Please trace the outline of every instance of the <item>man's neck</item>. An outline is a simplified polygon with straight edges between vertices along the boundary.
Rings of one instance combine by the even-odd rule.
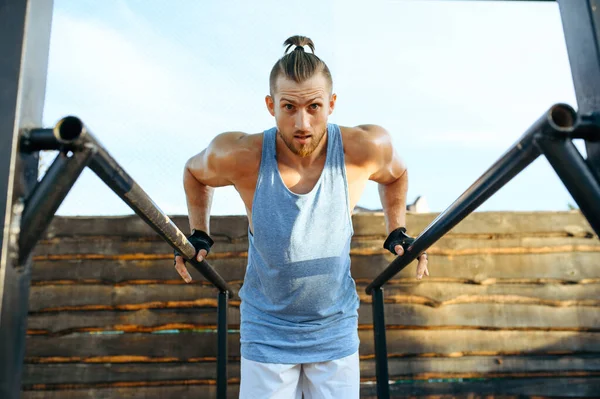
[[[296,154],[291,150],[288,147],[281,137],[277,134],[276,143],[276,150],[278,162],[282,163],[289,167],[296,169],[307,169],[317,165],[321,165],[326,156],[327,150],[327,145],[328,135],[326,132],[318,145],[312,153],[307,156],[303,157]]]

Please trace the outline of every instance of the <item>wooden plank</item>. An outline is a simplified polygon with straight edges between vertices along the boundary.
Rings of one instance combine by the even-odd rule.
[[[408,304],[385,304],[385,323],[407,329],[424,329],[431,330],[443,328],[448,329],[508,329],[570,331],[600,331],[600,313],[595,307],[578,307],[556,308],[546,306],[487,304],[474,304],[450,305],[439,308]],[[69,334],[75,332],[98,331],[131,331],[148,332],[169,329],[179,329],[184,330],[216,324],[216,303],[211,307],[199,307],[188,309],[144,309],[136,311],[97,311],[44,313],[30,315],[28,319],[28,330],[30,334]],[[372,306],[363,303],[359,309],[359,322],[361,327],[372,328]],[[239,307],[229,306],[228,320],[232,329],[240,323]]]
[[[445,256],[431,256],[429,264],[430,277],[422,281],[453,281],[480,284],[492,284],[496,282],[555,282],[559,283],[600,281],[600,254],[591,252],[564,252],[560,253],[532,254],[477,254],[451,257]],[[177,282],[181,280],[173,267],[171,258],[154,260],[112,259],[62,260],[39,260],[33,263],[32,283],[52,281],[81,281],[96,280],[97,282],[118,283],[136,280],[163,280]],[[391,254],[379,254],[368,256],[351,256],[351,271],[354,278],[363,283],[368,283],[389,265],[394,258]],[[226,259],[209,259],[212,266],[228,281],[238,281],[244,279],[247,259],[238,256]],[[404,279],[415,282],[416,261],[396,275],[393,279]],[[188,267],[194,280],[206,280],[192,267]]]
[[[425,282],[421,284],[395,284],[386,286],[384,298],[386,303],[417,304],[436,308],[445,306],[478,303],[485,303],[515,305],[532,305],[556,307],[572,307],[577,306],[600,307],[598,296],[598,284],[572,284],[568,285],[546,284],[503,284],[483,285]],[[130,306],[153,303],[167,305],[168,302],[190,302],[205,298],[214,300],[218,294],[218,288],[195,283],[189,284],[101,285],[46,285],[30,287],[29,308],[31,312],[74,310],[78,308],[82,310],[97,307],[111,310],[117,307],[125,311]],[[371,297],[364,292],[365,285],[358,285],[358,295],[363,303],[371,303]],[[239,284],[233,286],[239,289]]]
[[[108,236],[131,237],[157,237],[157,233],[135,214],[125,216],[104,216],[72,217],[58,216],[54,218],[44,238],[49,239],[56,237],[89,237]],[[247,235],[248,222],[245,216],[213,216],[210,220],[210,227],[211,235],[216,238],[226,237],[232,239]],[[186,215],[169,216],[176,226],[185,234],[189,234],[189,223]]]
[[[600,334],[588,332],[566,331],[519,331],[457,330],[399,330],[389,329],[387,333],[388,353],[393,357],[447,357],[509,355],[514,354],[555,354],[600,353]],[[78,362],[108,362],[103,358],[121,356],[124,361],[150,362],[154,361],[188,361],[216,356],[216,334],[212,332],[200,333],[158,334],[75,334],[57,337],[29,335],[27,339],[26,352],[27,362],[40,362],[39,358],[66,358]],[[359,330],[361,356],[373,355],[374,351],[373,330]],[[229,356],[239,356],[239,334],[231,332],[229,336]],[[110,362],[118,361],[111,358]]]
[[[217,397],[216,394],[217,390],[215,385],[199,384],[193,385],[188,382],[188,386],[182,383],[178,385],[170,386],[119,388],[107,388],[59,390],[52,391],[44,390],[28,390],[22,391],[21,398],[24,399],[113,399],[117,398],[138,399],[180,399],[184,398],[207,399],[213,399]],[[229,384],[227,394],[227,399],[239,399],[239,384]]]
[[[542,211],[534,212],[474,212],[451,230],[450,234],[529,234],[542,233],[579,234],[593,231],[579,211],[550,212]],[[138,216],[93,217],[55,217],[47,233],[47,237],[68,236],[99,236],[108,235],[131,236],[151,236],[155,234]],[[211,217],[211,234],[232,237],[239,237],[245,235],[247,231],[247,219],[244,215]],[[358,213],[353,215],[354,230],[357,235],[385,235],[385,229],[383,213],[379,212],[372,213]],[[416,235],[437,217],[437,213],[418,214],[407,213],[407,224],[410,234]],[[187,216],[175,215],[170,217],[185,234],[189,229]]]
[[[26,362],[38,362],[37,358],[47,358],[42,362],[81,362],[104,363],[154,362],[203,361],[209,358],[215,358],[217,354],[217,341],[216,332],[194,332],[177,334],[166,333],[160,334],[142,334],[138,333],[124,334],[76,334],[57,337],[37,336],[28,336],[26,347]],[[239,333],[230,333],[228,337],[228,351],[230,356],[240,357]]]
[[[585,378],[567,377],[565,378],[524,378],[520,379],[504,378],[492,379],[484,381],[471,380],[447,382],[427,381],[420,381],[391,385],[391,396],[395,398],[411,397],[417,399],[433,398],[440,399],[460,398],[469,399],[481,398],[492,399],[500,399],[532,397],[537,399],[575,397],[580,398],[597,398],[600,390],[600,378],[594,377]],[[361,392],[361,399],[376,399],[376,388],[374,384],[369,386],[363,385]]]
[[[53,261],[35,261],[32,272],[32,284],[35,285],[39,282],[64,282],[68,283],[92,281],[94,283],[108,283],[135,282],[140,279],[144,283],[148,281],[157,281],[179,283],[184,283],[174,268],[172,258],[162,260],[75,260]],[[240,281],[244,279],[247,262],[246,258],[235,257],[227,259],[211,259],[209,264],[229,282]],[[194,281],[206,281],[197,270],[188,265],[188,269]]]
[[[98,364],[27,364],[24,369],[23,376],[23,385],[30,386],[41,384],[97,384],[105,382],[163,381],[176,380],[216,380],[217,375],[216,362],[212,361],[189,363],[132,364],[112,364],[108,363]],[[229,379],[240,377],[240,361],[229,362],[227,370]]]
[[[600,313],[596,307],[580,307],[558,308],[544,306],[526,305],[487,304],[471,304],[451,305],[435,308],[420,305],[404,304],[385,304],[385,320],[387,325],[395,325],[409,327],[420,327],[432,330],[441,327],[455,328],[459,326],[465,329],[471,328],[488,329],[514,329],[535,330],[533,329],[596,331],[600,328]],[[367,325],[372,323],[372,307],[367,305],[361,305],[359,312],[359,323]]]
[[[492,236],[480,238],[446,236],[434,244],[427,252],[431,255],[460,256],[468,254],[495,254],[548,253],[582,251],[600,253],[600,240],[595,238],[578,236],[574,237],[514,237],[496,238]],[[145,238],[129,238],[109,236],[105,237],[67,237],[48,239],[38,242],[34,254],[34,261],[50,258],[72,258],[85,256],[89,257],[101,255],[114,258],[116,255],[129,256],[136,254],[148,254],[164,256],[172,253],[172,248],[158,237],[153,240]],[[355,236],[351,243],[351,254],[361,255],[384,254],[387,252],[382,247],[385,237],[365,237]],[[215,244],[212,249],[209,257],[216,258],[238,253],[245,253],[248,248],[248,242],[246,238],[231,241],[226,238],[215,237]]]
[[[568,372],[600,372],[600,359],[595,355],[586,356],[490,356],[454,358],[391,358],[388,362],[390,376],[394,379],[440,379],[463,378],[498,378],[498,376],[512,374],[516,377],[526,375],[547,375],[553,373],[558,376]],[[212,361],[191,363],[101,364],[25,364],[22,384],[29,386],[40,384],[72,384],[76,383],[95,384],[106,382],[158,381],[181,380],[216,380],[216,363]],[[360,374],[362,379],[371,379],[375,377],[375,361],[370,359],[360,361]],[[240,360],[230,362],[228,366],[228,378],[240,378]]]
[[[536,211],[532,212],[474,212],[452,229],[448,234],[454,235],[473,234],[507,234],[511,235],[548,234],[556,233],[561,234],[572,234],[593,233],[591,226],[579,211],[567,211],[563,212],[549,211]],[[385,233],[384,217],[382,212],[353,214],[354,231],[359,235],[372,235]],[[424,230],[439,214],[435,213],[425,213],[421,214],[407,213],[407,225],[408,233],[415,236]]]
[[[449,281],[456,280],[479,284],[488,284],[505,281],[532,282],[550,280],[558,282],[577,282],[591,280],[597,280],[600,275],[600,257],[598,253],[572,252],[557,252],[559,253],[525,254],[478,254],[459,256],[431,256],[428,267],[431,277],[426,279],[439,278]],[[383,255],[359,256],[352,257],[352,276],[356,279],[370,282],[376,276],[389,266],[394,257],[390,254]],[[394,276],[394,279],[408,279],[415,282],[416,261]]]
[[[391,386],[391,394],[392,398],[441,399],[461,398],[468,399],[482,398],[491,399],[514,399],[526,397],[534,397],[538,399],[567,397],[590,398],[597,398],[600,387],[600,379],[596,377],[581,378],[571,377],[564,378],[531,378],[513,379],[505,378],[480,381],[439,382],[435,381],[396,384]],[[216,387],[212,385],[197,384],[175,385],[176,381],[173,386],[159,387],[148,387],[63,390],[50,391],[40,390],[36,391],[28,390],[22,392],[22,399],[104,399],[113,398],[146,399],[216,398]],[[376,399],[376,386],[372,384],[361,384],[360,397],[364,399]],[[239,384],[229,384],[228,388],[227,397],[233,399],[239,396]]]
[[[28,332],[35,335],[68,334],[76,332],[107,331],[124,331],[151,332],[177,329],[186,330],[216,325],[216,303],[215,306],[203,308],[199,307],[191,309],[144,309],[136,311],[100,311],[78,312],[64,312],[30,315],[28,319]],[[228,313],[228,322],[233,327],[240,324],[239,308],[230,306]]]

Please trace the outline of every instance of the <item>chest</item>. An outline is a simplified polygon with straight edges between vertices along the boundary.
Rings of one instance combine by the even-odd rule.
[[[305,194],[310,192],[315,186],[319,180],[323,172],[324,166],[324,161],[316,165],[309,168],[305,168],[301,169],[293,168],[281,163],[277,163],[279,174],[284,185],[291,191],[297,194]]]

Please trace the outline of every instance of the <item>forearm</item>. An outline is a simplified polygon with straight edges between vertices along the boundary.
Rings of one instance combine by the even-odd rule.
[[[384,214],[387,234],[399,227],[406,227],[406,207],[408,187],[408,171],[405,169],[403,174],[396,180],[387,184],[379,184],[379,193]]]
[[[192,174],[186,166],[184,174],[184,186],[187,204],[190,229],[204,230],[209,235],[210,219],[210,213],[214,188],[206,185],[197,180]]]

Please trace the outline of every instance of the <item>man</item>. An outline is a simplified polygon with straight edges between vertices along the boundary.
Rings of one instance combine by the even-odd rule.
[[[186,162],[184,183],[192,232],[190,239],[198,251],[197,259],[202,262],[213,243],[209,235],[209,218],[213,188],[233,185],[245,203],[249,224],[249,245],[247,271],[240,294],[241,329],[241,398],[302,398],[359,398],[358,315],[359,298],[350,271],[350,243],[353,232],[351,215],[369,179],[378,183],[388,237],[383,247],[400,256],[414,239],[404,233],[408,179],[406,167],[394,151],[389,134],[376,124],[345,128],[327,122],[337,100],[328,66],[315,55],[313,42],[304,36],[294,36],[285,41],[286,53],[273,67],[270,77],[270,95],[266,96],[266,108],[275,119],[276,126],[261,133],[226,132],[216,136],[206,149]],[[417,280],[428,274],[426,254],[420,254],[417,270]],[[182,257],[176,255],[176,269],[187,282],[191,281]],[[310,47],[312,53],[305,51],[304,46]]]

